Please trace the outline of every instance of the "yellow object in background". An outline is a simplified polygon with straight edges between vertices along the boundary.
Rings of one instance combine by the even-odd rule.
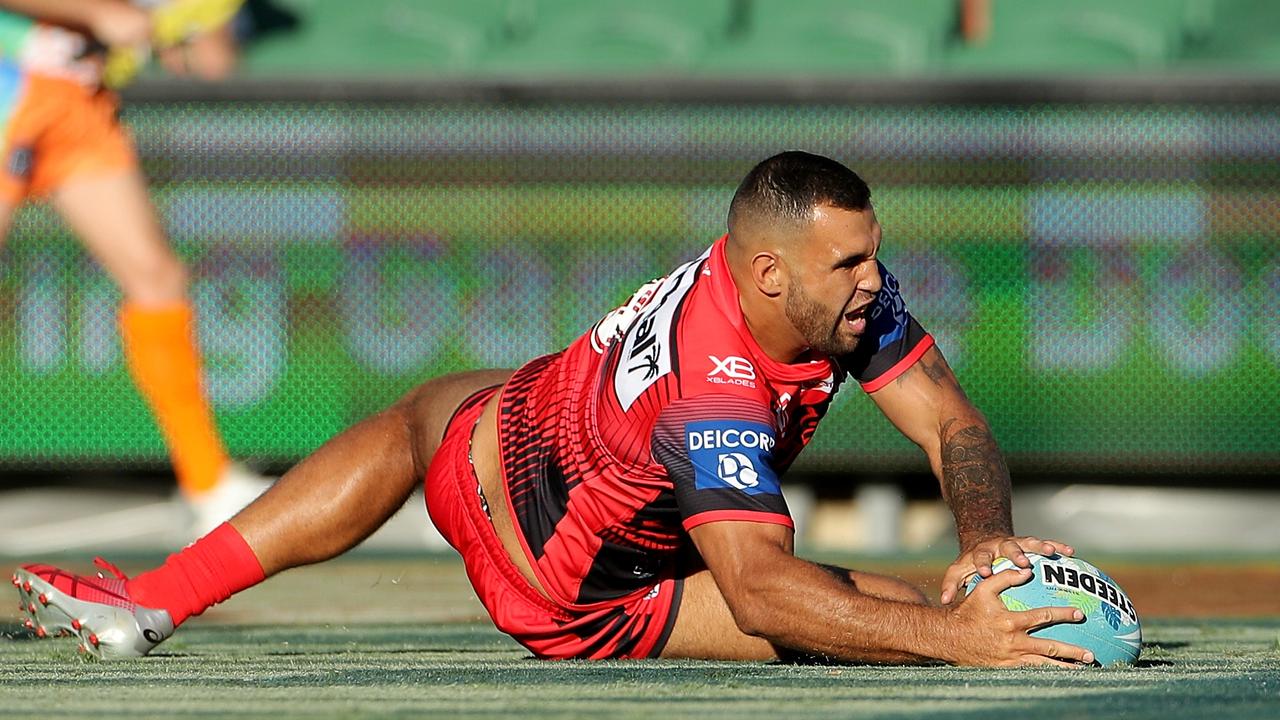
[[[229,22],[243,4],[245,0],[171,0],[155,7],[151,12],[153,26],[152,33],[152,48],[163,49],[176,46],[195,36],[215,29]],[[133,79],[149,59],[151,48],[117,47],[108,50],[103,71],[103,83],[109,88],[119,88]]]

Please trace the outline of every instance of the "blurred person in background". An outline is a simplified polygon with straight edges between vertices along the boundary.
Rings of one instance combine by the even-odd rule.
[[[16,209],[28,199],[48,200],[124,294],[118,320],[128,370],[155,416],[169,450],[182,500],[191,513],[193,537],[204,533],[239,510],[267,487],[268,481],[231,460],[220,435],[204,387],[186,268],[172,249],[149,198],[132,139],[118,120],[117,96],[103,84],[110,57],[124,58],[125,71],[116,78],[123,82],[151,52],[156,34],[156,15],[167,6],[156,2],[147,8],[120,0],[0,0],[0,122],[3,128],[0,180],[0,243],[8,232]],[[180,43],[159,51],[168,70],[210,79],[225,77],[235,66],[224,14],[240,4],[222,2],[222,21],[207,41],[194,34],[189,48]]]

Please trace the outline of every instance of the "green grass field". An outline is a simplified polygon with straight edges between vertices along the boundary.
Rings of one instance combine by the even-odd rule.
[[[1070,671],[824,666],[682,661],[546,662],[535,660],[484,620],[456,561],[443,557],[392,557],[364,555],[287,573],[193,620],[151,657],[134,661],[88,662],[78,658],[71,640],[35,640],[17,625],[16,605],[0,628],[0,717],[344,717],[438,716],[550,718],[555,717],[660,717],[739,718],[815,717],[984,718],[996,716],[1047,718],[1274,718],[1280,716],[1280,617],[1221,621],[1144,618],[1146,642],[1139,666],[1130,669]],[[125,569],[145,568],[153,558],[138,559]]]

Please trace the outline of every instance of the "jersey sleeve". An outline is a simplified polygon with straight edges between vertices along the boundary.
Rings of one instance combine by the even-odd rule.
[[[860,383],[865,392],[873,392],[887,385],[915,363],[934,343],[932,336],[926,332],[909,312],[899,290],[898,280],[882,265],[878,263],[883,285],[869,314],[867,327],[858,345],[852,353],[839,359],[841,366]]]
[[[795,528],[782,495],[779,476],[774,467],[773,450],[777,441],[771,413],[762,403],[733,395],[701,395],[672,402],[659,416],[651,440],[654,459],[666,469],[672,482],[684,529],[688,530],[706,523],[726,520],[770,523]]]

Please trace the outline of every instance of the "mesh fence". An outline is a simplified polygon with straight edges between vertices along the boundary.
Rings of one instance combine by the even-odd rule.
[[[427,377],[457,369],[513,365],[564,345],[643,282],[695,255],[720,234],[732,188],[753,163],[782,149],[801,148],[839,158],[868,179],[885,234],[883,255],[916,315],[930,328],[1015,464],[1058,470],[1147,468],[1207,470],[1280,467],[1280,163],[1280,117],[1274,107],[1174,105],[892,106],[593,103],[250,103],[246,102],[137,103],[126,111],[168,231],[192,270],[210,391],[232,453],[273,462],[290,462]],[[57,463],[159,463],[165,458],[160,436],[123,368],[114,319],[118,293],[46,207],[20,213],[0,260],[0,463],[17,466]],[[921,468],[924,460],[855,389],[840,397],[800,466],[812,470]]]

